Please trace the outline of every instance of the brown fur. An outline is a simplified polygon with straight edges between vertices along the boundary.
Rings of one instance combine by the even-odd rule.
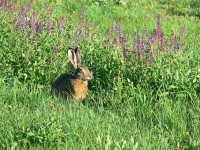
[[[81,102],[86,98],[88,90],[88,81],[84,81],[79,79],[75,79],[74,76],[67,74],[62,74],[56,79],[52,86],[52,88],[55,94],[58,95],[59,95],[65,98],[74,98],[75,101],[80,102]]]
[[[73,85],[73,94],[75,99],[80,102],[86,98],[88,90],[88,86],[86,85],[88,85],[87,81],[79,80],[80,79],[76,79],[72,81]]]
[[[68,51],[68,55],[69,59],[75,70],[74,74],[63,74],[58,77],[55,81],[52,86],[52,89],[56,95],[60,95],[64,97],[70,97],[74,99],[75,101],[80,102],[84,100],[86,98],[88,90],[88,81],[92,79],[93,77],[92,73],[89,70],[86,66],[81,65],[80,49],[78,48],[74,48],[76,49],[71,49]]]

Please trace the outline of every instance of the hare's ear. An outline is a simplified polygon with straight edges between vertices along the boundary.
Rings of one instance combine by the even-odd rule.
[[[78,68],[77,61],[77,57],[73,49],[69,49],[68,52],[68,58],[71,63],[76,70]]]
[[[78,46],[75,50],[75,54],[77,59],[77,63],[76,61],[77,64],[77,67],[80,67],[81,65],[81,59],[80,48]]]

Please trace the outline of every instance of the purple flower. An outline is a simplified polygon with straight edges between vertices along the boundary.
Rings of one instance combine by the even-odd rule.
[[[26,24],[25,17],[25,8],[22,6],[21,5],[19,12],[19,16],[17,22],[17,26],[21,31],[25,29]]]
[[[25,20],[23,16],[21,16],[18,18],[17,25],[18,27],[21,31],[25,29],[26,24]]]
[[[163,49],[164,47],[164,42],[163,33],[161,33],[159,41],[160,43],[160,48]]]
[[[4,7],[2,8],[6,7],[8,2],[6,1],[8,0],[0,0],[0,7]]]
[[[137,36],[135,42],[135,48],[136,50],[140,50],[144,48],[144,43],[142,38],[138,35]]]
[[[159,39],[161,32],[160,18],[160,16],[157,16],[156,21],[156,34]]]
[[[51,34],[52,24],[50,20],[49,20],[47,24],[47,30],[49,36]]]
[[[43,22],[38,20],[36,22],[36,32],[42,32],[43,28]]]
[[[19,13],[20,16],[25,16],[25,7],[24,6],[20,6]]]
[[[37,19],[35,15],[33,13],[29,21],[29,26],[32,31],[32,32],[36,32],[36,27],[37,29],[36,25],[37,27],[36,22],[37,24]]]
[[[4,5],[4,0],[0,0],[0,7],[3,7]]]
[[[149,43],[152,44],[156,41],[156,36],[154,34],[153,36],[149,38]]]
[[[58,35],[60,35],[62,30],[62,28],[64,24],[64,17],[62,17],[58,19],[57,22],[57,31]]]
[[[140,50],[140,37],[137,35],[136,39],[134,43],[134,49],[136,50]]]
[[[140,49],[141,51],[144,47],[143,42],[141,38],[138,33],[137,33],[133,41],[133,53],[138,57],[140,57]]]
[[[28,23],[29,23],[29,28],[30,28],[32,32],[41,32],[43,29],[43,24],[37,17],[34,13],[33,13]]]
[[[161,31],[160,16],[157,16],[156,23],[156,36],[159,41],[160,49],[163,49],[163,40],[164,42],[163,37],[163,33]]]

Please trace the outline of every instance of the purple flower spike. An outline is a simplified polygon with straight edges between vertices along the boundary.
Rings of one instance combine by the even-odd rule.
[[[9,1],[7,0],[0,0],[0,9],[2,7],[3,8],[7,8],[9,4]]]
[[[5,0],[0,0],[0,7],[4,7],[5,5]]]
[[[156,25],[156,33],[159,38],[161,31],[160,18],[160,16],[157,16],[157,18],[156,22],[157,20]]]
[[[20,17],[19,18],[17,22],[17,25],[18,27],[21,31],[25,29],[25,24],[26,26],[25,20],[22,16]]]
[[[25,29],[26,24],[25,17],[25,9],[22,5],[20,8],[19,15],[19,17],[17,21],[17,26],[21,31]]]
[[[155,42],[156,38],[156,36],[154,34],[153,36],[149,38],[149,43],[152,44]]]
[[[163,33],[161,31],[160,16],[157,16],[156,25],[156,36],[159,41],[160,49],[163,49],[163,44],[164,42],[163,37]]]
[[[134,46],[135,50],[140,50],[140,37],[138,35],[137,38],[136,38]]]
[[[62,17],[58,19],[57,24],[57,31],[58,35],[60,35],[62,31],[62,28],[64,24],[64,17]]]
[[[32,32],[41,32],[43,29],[43,23],[42,22],[38,20],[37,16],[33,13],[29,21],[29,26]]]
[[[32,32],[36,32],[36,30],[37,26],[36,28],[37,18],[36,17],[33,13],[29,21],[29,26],[32,31]]]
[[[47,30],[49,36],[51,34],[52,24],[50,20],[49,20],[47,24]]]
[[[142,38],[140,40],[140,49],[144,49],[144,42]]]
[[[161,33],[159,41],[160,43],[160,48],[163,49],[164,47],[164,40],[163,33]]]
[[[25,7],[24,6],[20,6],[19,15],[21,16],[25,16]]]
[[[135,42],[135,48],[136,50],[140,50],[144,48],[144,44],[142,38],[139,36],[137,36],[137,38]]]
[[[36,32],[42,32],[43,28],[43,23],[41,21],[37,20],[36,23]]]
[[[136,39],[133,40],[133,54],[135,54],[138,58],[140,54],[140,43],[139,39],[138,41],[139,37],[137,34]]]

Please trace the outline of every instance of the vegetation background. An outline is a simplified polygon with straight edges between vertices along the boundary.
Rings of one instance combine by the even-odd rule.
[[[0,0],[0,129],[0,149],[149,149],[200,149],[200,59],[200,5],[199,0],[140,0],[136,1],[128,0],[55,0],[19,1],[15,0],[11,1]],[[51,84],[58,75],[69,70],[67,56],[68,46],[81,46],[84,63],[94,72],[94,78],[89,85],[90,92],[84,104],[75,104],[51,95],[50,90]],[[137,58],[131,50],[133,35],[142,34],[146,28],[151,35],[156,27],[156,18],[159,14],[162,32],[166,40],[173,33],[178,34],[180,27],[183,26],[187,29],[184,38],[184,47],[174,52],[160,54],[149,63]],[[122,50],[113,46],[106,49],[104,43],[106,33],[115,23],[119,24],[127,38],[127,53],[125,57]],[[81,33],[76,30],[83,31],[88,31],[85,37],[80,38]],[[23,8],[30,9],[24,15]],[[33,19],[38,21],[32,25]]]

